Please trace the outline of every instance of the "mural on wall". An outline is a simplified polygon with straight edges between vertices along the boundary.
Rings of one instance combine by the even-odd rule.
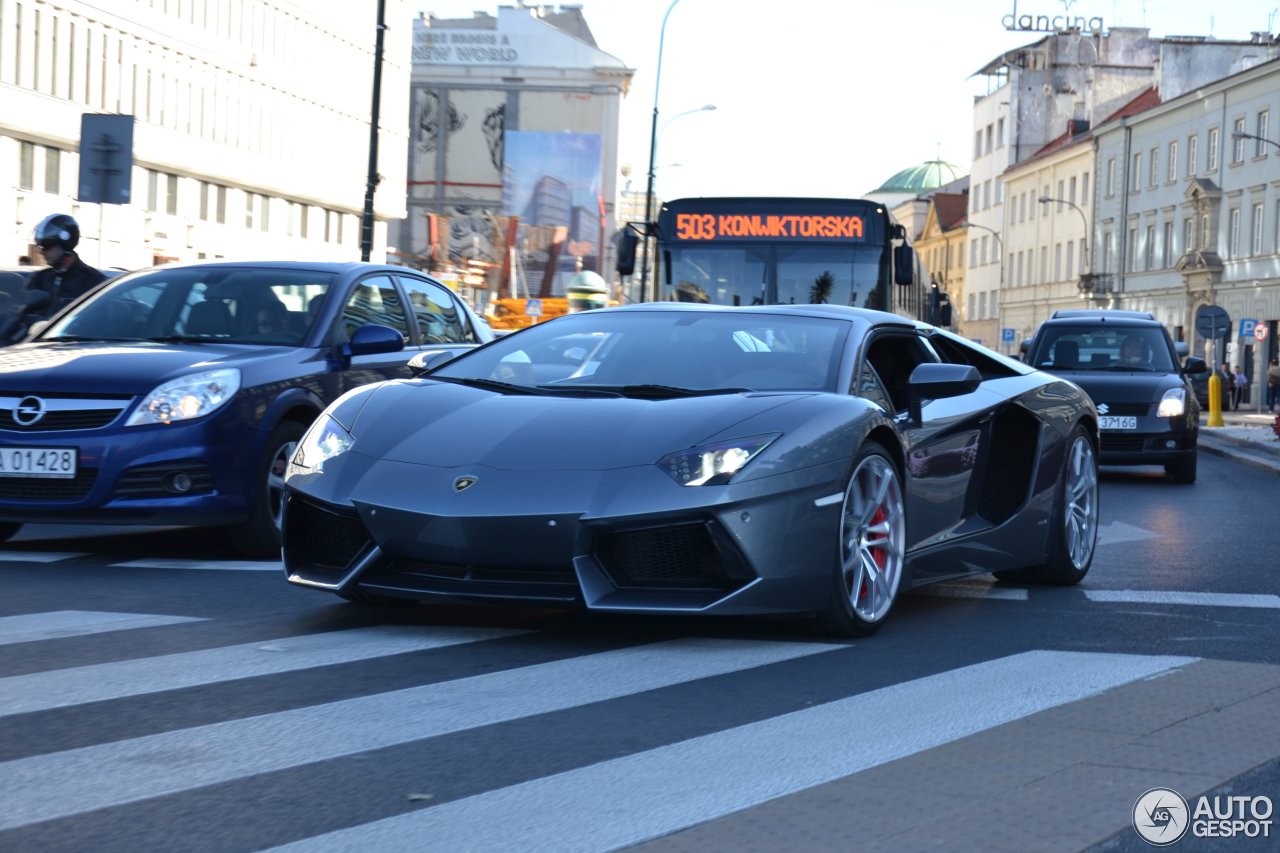
[[[455,206],[448,211],[448,257],[453,262],[476,260],[492,263],[500,261],[503,250],[499,223],[493,211],[477,207]]]
[[[463,119],[457,131],[448,135],[444,151],[446,172],[443,198],[457,202],[491,202],[496,206],[502,202],[502,133],[505,123],[506,92],[499,90],[450,90],[447,94],[448,106]]]
[[[601,134],[560,132],[508,131],[505,136],[505,155],[503,173],[503,214],[520,219],[516,238],[525,277],[532,292],[547,296],[563,294],[566,282],[580,269],[598,270],[603,207],[600,191],[603,150]]]
[[[503,168],[505,119],[505,103],[487,113],[482,124],[485,138],[488,145],[491,164],[500,174]]]

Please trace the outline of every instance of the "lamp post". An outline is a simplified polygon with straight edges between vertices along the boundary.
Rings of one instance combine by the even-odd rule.
[[[1280,149],[1280,143],[1267,138],[1243,132],[1232,132],[1232,139],[1252,139],[1261,142],[1266,142]]]
[[[1083,210],[1076,204],[1067,200],[1042,195],[1038,200],[1041,205],[1053,203],[1066,204],[1075,210],[1081,217],[1084,228],[1084,237],[1082,255],[1082,261],[1085,271],[1081,276],[1081,283],[1088,285],[1090,294],[1092,291],[1092,269],[1089,252],[1089,227],[1088,220]]]
[[[646,293],[648,288],[649,266],[649,247],[651,235],[653,214],[652,209],[655,174],[655,159],[658,128],[659,96],[663,50],[665,37],[665,29],[669,15],[680,0],[672,0],[664,14],[660,30],[659,45],[654,88],[654,103],[651,126],[651,138],[645,207],[645,224],[644,243],[642,252],[640,302],[646,301]]]

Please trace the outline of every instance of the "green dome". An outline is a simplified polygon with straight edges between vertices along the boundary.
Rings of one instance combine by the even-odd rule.
[[[880,187],[872,192],[879,193],[910,193],[917,194],[942,187],[964,177],[968,174],[955,165],[939,160],[931,160],[916,166],[905,169],[892,176]]]

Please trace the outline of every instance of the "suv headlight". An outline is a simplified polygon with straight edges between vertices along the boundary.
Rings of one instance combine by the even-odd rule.
[[[725,441],[714,442],[668,454],[656,464],[682,486],[725,485],[766,447],[778,438],[780,434],[769,434]]]
[[[1178,417],[1184,414],[1186,407],[1186,394],[1184,388],[1173,388],[1165,391],[1157,412],[1158,417]]]
[[[241,374],[239,369],[227,368],[180,377],[161,384],[144,397],[138,407],[127,421],[126,426],[154,424],[166,424],[206,416],[223,406],[235,395],[241,384]]]
[[[330,416],[322,413],[312,425],[299,443],[286,471],[286,478],[298,474],[322,472],[325,462],[349,450],[354,441],[349,432]]]

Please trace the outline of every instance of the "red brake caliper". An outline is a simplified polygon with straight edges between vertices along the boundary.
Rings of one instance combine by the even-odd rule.
[[[878,569],[882,572],[887,561],[887,555],[883,547],[875,547],[872,552],[872,557]],[[884,507],[880,506],[876,510],[869,523],[868,527],[874,527],[885,521],[887,517]],[[864,575],[858,594],[858,600],[862,600],[869,592],[868,579]]]

